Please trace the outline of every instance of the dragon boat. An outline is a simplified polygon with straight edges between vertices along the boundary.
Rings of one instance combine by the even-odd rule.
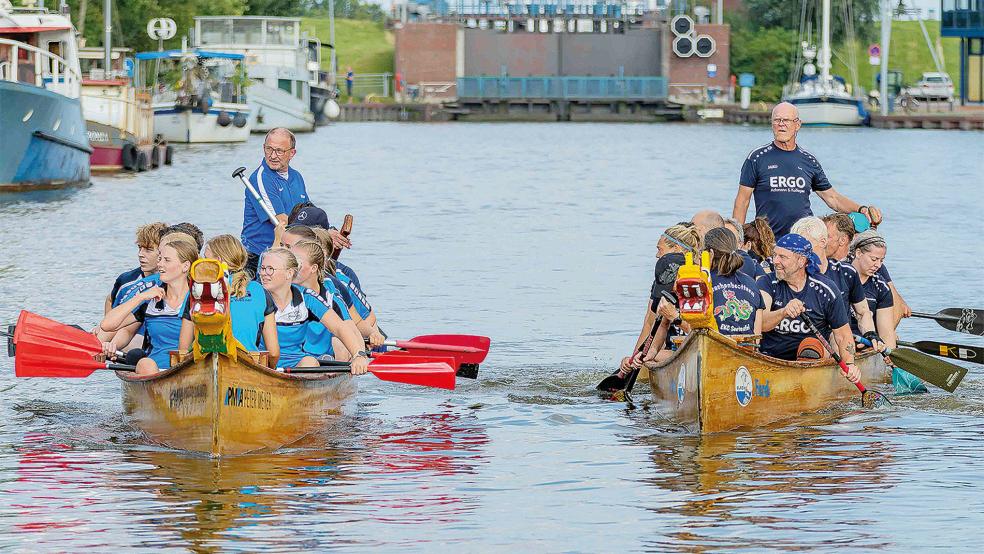
[[[149,376],[138,376],[130,372],[115,372],[122,382],[124,415],[129,422],[144,432],[152,441],[169,447],[217,457],[272,450],[296,442],[339,417],[347,400],[357,392],[355,380],[348,374],[285,374],[266,367],[267,353],[246,352],[232,334],[225,264],[212,259],[199,259],[191,267],[191,316],[196,328],[193,352],[182,355],[172,351],[171,368]]]
[[[714,312],[712,289],[708,270],[707,252],[698,266],[689,255],[679,270],[675,287],[681,318],[690,324],[692,331],[671,357],[662,364],[646,366],[655,408],[661,414],[691,433],[713,433],[759,426],[823,408],[858,396],[858,390],[841,372],[834,360],[828,358],[809,362],[780,360],[760,353],[741,338],[737,341],[718,332]],[[857,355],[855,362],[862,373],[862,382],[868,385],[889,382],[891,374],[881,355],[870,352]]]

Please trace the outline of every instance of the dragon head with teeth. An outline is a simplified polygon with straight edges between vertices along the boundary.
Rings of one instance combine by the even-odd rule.
[[[708,328],[717,331],[718,327],[713,314],[713,290],[709,272],[710,260],[709,253],[705,250],[701,256],[700,265],[694,263],[693,254],[688,252],[685,256],[686,263],[679,268],[674,288],[678,299],[678,307],[681,318],[689,323],[692,328]]]
[[[190,298],[190,317],[195,326],[195,338],[193,350],[195,359],[199,360],[207,353],[222,353],[235,360],[239,344],[232,334],[228,277],[228,268],[226,264],[214,259],[202,258],[193,263],[189,272]]]

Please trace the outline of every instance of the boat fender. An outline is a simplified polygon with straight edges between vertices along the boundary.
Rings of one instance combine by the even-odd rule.
[[[164,162],[167,165],[171,165],[173,160],[173,147],[170,145],[166,145],[165,151]]]
[[[248,121],[246,115],[241,112],[237,112],[233,119],[233,124],[238,128],[242,128],[246,125]]]
[[[324,106],[323,111],[324,115],[332,119],[339,117],[340,113],[340,108],[338,104],[333,99],[327,101]]]
[[[153,145],[151,148],[151,168],[159,168],[162,164],[162,147],[158,145]]]
[[[122,147],[121,151],[122,165],[125,170],[130,171],[137,171],[138,169],[137,163],[138,151],[136,147],[133,143],[127,142]]]
[[[232,117],[230,117],[229,113],[225,111],[220,111],[217,117],[217,124],[223,127],[226,127],[232,123]]]
[[[206,96],[199,99],[196,105],[197,109],[203,114],[207,114],[209,109],[210,103],[210,98]]]
[[[147,170],[150,166],[150,160],[145,151],[138,151],[136,164],[137,166],[137,171],[142,172]]]

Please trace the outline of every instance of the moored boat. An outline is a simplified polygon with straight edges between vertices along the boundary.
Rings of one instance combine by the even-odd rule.
[[[2,2],[0,8],[0,128],[3,138],[3,146],[0,150],[0,190],[25,190],[87,184],[90,176],[89,156],[92,151],[87,138],[80,100],[80,75],[74,28],[67,16],[40,8],[11,8],[9,3]]]
[[[295,442],[340,416],[344,403],[358,391],[355,381],[349,373],[305,375],[283,374],[259,364],[260,359],[240,350],[235,361],[223,354],[211,353],[197,361],[190,355],[169,369],[151,376],[141,377],[129,372],[116,372],[123,385],[123,405],[126,419],[146,434],[152,441],[173,448],[206,454],[215,457],[273,450]]]
[[[695,329],[673,356],[663,364],[649,367],[649,378],[656,410],[692,433],[712,433],[762,425],[820,409],[833,403],[860,397],[857,388],[841,374],[839,367],[831,360],[812,362],[794,362],[775,359],[748,348],[739,346],[734,340],[709,329]],[[857,355],[856,363],[862,374],[862,382],[869,386],[890,381],[890,373],[881,356],[873,353]]]

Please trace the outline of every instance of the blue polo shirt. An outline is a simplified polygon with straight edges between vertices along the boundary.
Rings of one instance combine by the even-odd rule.
[[[270,169],[264,158],[259,167],[249,177],[250,182],[268,205],[272,206],[275,214],[289,214],[296,204],[308,201],[305,183],[300,173],[292,168],[288,168],[286,177]],[[244,188],[244,212],[241,239],[248,252],[255,254],[260,254],[272,245],[274,236],[274,227],[263,209],[250,192]]]
[[[777,238],[789,233],[792,225],[801,218],[813,215],[810,206],[810,191],[824,191],[832,188],[820,164],[814,156],[798,146],[792,151],[783,150],[771,143],[750,152],[742,167],[739,182],[741,186],[752,188],[756,211],[756,216],[765,216]]]
[[[144,276],[141,268],[137,266],[137,268],[130,270],[119,275],[116,279],[110,294],[110,298],[115,301],[117,295],[122,287],[127,286],[145,277]]]
[[[150,275],[122,285],[117,292],[113,300],[112,306],[115,307],[129,300],[139,294],[154,287],[163,286],[158,272]]]
[[[804,315],[809,318],[825,338],[829,336],[832,329],[839,328],[849,323],[849,317],[840,293],[835,284],[825,277],[818,275],[809,275],[802,291],[793,291],[786,282],[769,275],[758,279],[757,283],[761,291],[768,294],[772,299],[772,306],[765,306],[767,310],[776,311],[782,309],[794,298],[801,300],[806,308]],[[761,341],[761,352],[769,356],[787,360],[795,360],[799,343],[805,338],[815,336],[810,328],[798,318],[794,319],[783,318],[773,330],[764,332]]]
[[[868,279],[862,286],[864,292],[864,296],[867,301],[870,310],[877,324],[876,314],[879,309],[894,307],[894,300],[890,289],[885,281],[876,275]],[[853,333],[857,335],[861,334],[858,321],[852,314],[851,325]],[[888,331],[883,329],[875,329],[879,333]]]
[[[850,306],[864,300],[864,293],[859,275],[855,268],[850,264],[828,259],[828,266],[826,271],[822,274],[833,282],[838,288],[845,305],[849,312],[853,314]]]

